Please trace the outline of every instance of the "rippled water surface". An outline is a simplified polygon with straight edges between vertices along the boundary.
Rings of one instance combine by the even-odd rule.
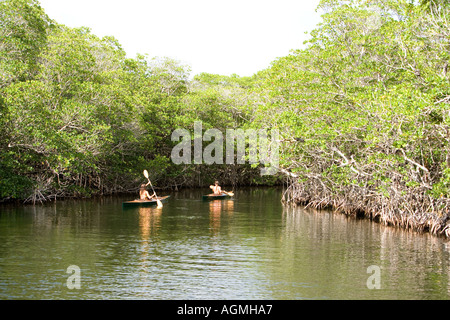
[[[0,207],[0,299],[446,299],[450,298],[449,243],[444,239],[397,230],[364,220],[347,219],[343,215],[281,206],[281,190],[261,188],[238,190],[233,200],[201,201],[202,190],[175,192],[162,209],[148,208],[122,209],[122,202],[129,199],[118,197],[84,201],[62,201],[42,206]],[[80,271],[80,289],[69,289],[67,283],[74,274],[67,272],[68,266],[77,265]],[[369,289],[368,284],[379,284],[379,289]]]

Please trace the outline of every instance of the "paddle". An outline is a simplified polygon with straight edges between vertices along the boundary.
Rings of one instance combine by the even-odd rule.
[[[159,200],[153,187],[149,178],[149,175],[147,170],[144,170],[144,175],[147,179],[149,183],[150,184],[155,196],[156,196],[157,202],[157,208],[162,208],[163,206],[162,202]]]

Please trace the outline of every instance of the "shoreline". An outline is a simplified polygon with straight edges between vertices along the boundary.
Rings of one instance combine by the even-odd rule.
[[[423,212],[420,214],[416,214],[404,211],[399,211],[398,208],[394,208],[387,198],[378,197],[378,200],[367,201],[366,206],[363,206],[355,201],[352,204],[348,199],[328,196],[323,198],[309,196],[302,193],[293,195],[288,193],[289,189],[299,188],[292,186],[284,191],[282,203],[298,206],[303,206],[305,209],[310,208],[318,210],[331,210],[332,212],[359,219],[366,219],[383,225],[424,234],[428,233],[434,236],[450,239],[450,218],[448,209],[439,216],[434,212]],[[294,192],[297,190],[291,190],[290,193]],[[288,199],[285,198],[287,193]]]
[[[450,219],[448,212],[440,217],[431,212],[425,212],[421,215],[416,215],[405,212],[401,212],[394,210],[389,212],[389,203],[384,199],[378,199],[381,203],[376,204],[371,202],[373,208],[369,209],[355,203],[350,203],[347,199],[336,197],[314,197],[301,193],[296,190],[300,186],[291,186],[287,188],[281,185],[260,185],[256,186],[242,186],[238,188],[279,188],[283,190],[282,198],[279,200],[285,205],[301,206],[306,209],[310,208],[321,211],[324,210],[329,210],[335,213],[358,219],[366,219],[387,226],[416,232],[420,234],[424,234],[428,233],[434,236],[450,239]],[[73,201],[99,199],[107,197],[126,196],[136,196],[136,192],[117,192],[109,194],[93,194],[89,196],[64,196],[47,199],[43,201],[34,202],[17,199],[8,199],[0,202],[0,206],[30,206],[51,204],[60,201],[75,200]],[[163,188],[159,191],[183,192],[183,190],[196,189],[202,189],[202,187],[188,187],[184,188]]]

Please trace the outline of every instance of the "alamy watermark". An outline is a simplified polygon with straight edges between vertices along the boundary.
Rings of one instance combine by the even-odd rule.
[[[173,142],[180,142],[172,149],[171,158],[174,164],[245,164],[248,159],[248,164],[261,164],[265,166],[261,171],[261,175],[273,175],[277,173],[279,165],[279,133],[277,129],[270,130],[270,136],[266,129],[226,129],[225,136],[223,132],[217,129],[208,129],[203,134],[203,129],[202,122],[198,121],[194,123],[194,134],[192,135],[190,131],[185,129],[176,129],[172,134],[171,138]],[[204,149],[203,142],[211,142]],[[248,145],[248,153],[246,156],[246,149]]]
[[[66,282],[66,284],[67,288],[71,290],[76,289],[81,289],[81,268],[75,265],[72,265],[68,267],[66,272],[67,274],[71,274],[68,278]]]
[[[366,282],[367,288],[372,290],[375,289],[381,289],[381,270],[380,266],[372,265],[367,268],[367,274],[371,274],[368,278]]]

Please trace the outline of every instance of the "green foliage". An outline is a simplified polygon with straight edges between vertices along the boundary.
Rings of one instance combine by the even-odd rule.
[[[36,73],[38,69],[38,56],[40,52],[45,45],[47,40],[47,31],[50,23],[48,18],[36,0],[9,0],[0,2],[0,88],[6,84],[19,80],[21,81],[32,78]]]
[[[0,199],[21,199],[24,194],[28,193],[31,188],[32,184],[28,178],[23,176],[18,173],[21,172],[27,171],[26,165],[20,161],[20,157],[16,158],[13,153],[5,153],[3,152],[0,157]]]
[[[169,58],[153,58],[138,54],[134,59],[128,58],[118,41],[112,37],[99,38],[87,28],[70,28],[50,20],[40,6],[38,0],[8,0],[0,2],[0,160],[0,199],[21,199],[35,202],[61,196],[84,196],[134,190],[142,179],[142,169],[150,169],[153,180],[163,186],[195,185],[212,182],[198,179],[205,166],[187,167],[173,165],[170,158],[172,148],[171,133],[178,128],[192,129],[194,121],[202,120],[205,129],[213,127],[224,129],[242,124],[245,114],[247,91],[254,79],[202,74],[193,81],[189,79],[189,67]],[[209,176],[220,176],[227,168],[219,166],[207,169]]]
[[[360,0],[346,1],[322,0],[318,9],[323,11],[323,22],[312,32],[305,49],[296,51],[273,62],[271,67],[259,73],[260,78],[253,90],[259,99],[252,107],[256,115],[252,124],[255,128],[283,127],[280,164],[282,168],[297,175],[296,180],[304,198],[321,203],[334,199],[334,203],[341,201],[346,206],[370,211],[389,202],[389,209],[401,211],[407,206],[411,212],[423,212],[432,207],[434,202],[447,199],[450,189],[447,166],[442,167],[442,163],[449,164],[450,140],[448,128],[450,95],[449,91],[448,46],[450,11],[447,1],[423,1],[421,6],[409,1],[372,1]]]
[[[112,37],[99,38],[87,28],[68,28],[49,19],[36,0],[7,0],[0,3],[0,199],[13,198],[37,201],[60,196],[83,196],[134,190],[142,180],[142,169],[151,171],[152,182],[161,186],[202,186],[216,179],[234,184],[277,183],[278,177],[261,178],[255,165],[201,166],[175,165],[170,160],[172,147],[171,134],[177,128],[193,130],[194,121],[202,121],[203,129],[279,129],[281,137],[280,168],[289,174],[289,182],[300,184],[311,199],[354,199],[360,203],[388,200],[403,208],[420,198],[441,201],[449,195],[449,128],[450,78],[448,40],[450,36],[450,8],[447,1],[437,1],[333,0],[322,0],[318,8],[323,12],[323,21],[312,31],[305,47],[275,61],[270,66],[251,77],[227,76],[203,73],[189,79],[190,68],[170,58],[149,58],[143,55],[128,59],[119,42]]]

